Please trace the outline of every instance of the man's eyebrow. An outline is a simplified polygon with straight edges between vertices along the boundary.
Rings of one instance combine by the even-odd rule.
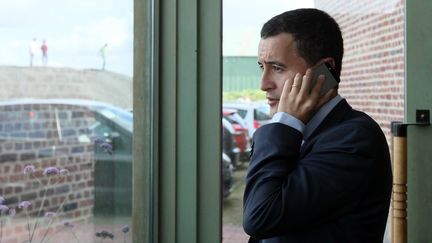
[[[270,65],[276,65],[281,67],[286,68],[286,65],[280,62],[276,61],[264,61],[265,64]],[[258,61],[258,64],[261,65],[262,63]]]

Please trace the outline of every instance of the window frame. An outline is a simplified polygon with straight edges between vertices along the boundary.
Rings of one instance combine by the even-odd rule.
[[[183,1],[174,1],[134,0],[134,96],[133,202],[133,242],[221,242],[222,237],[221,222],[222,215],[221,202],[222,198],[221,179],[221,116],[220,112],[222,96],[222,24],[222,0]]]

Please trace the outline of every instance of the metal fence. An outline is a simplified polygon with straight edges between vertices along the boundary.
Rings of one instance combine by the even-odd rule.
[[[254,90],[259,89],[261,74],[261,72],[257,64],[257,56],[224,56],[223,59],[223,91],[226,92],[246,90]]]

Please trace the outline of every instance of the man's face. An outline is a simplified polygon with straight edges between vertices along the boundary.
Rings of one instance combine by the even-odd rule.
[[[309,66],[308,65],[305,60],[298,55],[295,44],[294,39],[291,34],[286,33],[282,33],[275,36],[260,40],[258,51],[258,63],[262,69],[261,90],[266,91],[266,97],[270,106],[270,115],[272,116],[276,113],[285,80],[292,78],[298,73],[304,74]]]

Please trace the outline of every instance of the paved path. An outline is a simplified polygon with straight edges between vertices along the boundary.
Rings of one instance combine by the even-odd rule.
[[[245,243],[248,241],[248,237],[245,232],[244,232],[242,227],[231,225],[224,225],[223,228],[223,239],[222,243]]]

